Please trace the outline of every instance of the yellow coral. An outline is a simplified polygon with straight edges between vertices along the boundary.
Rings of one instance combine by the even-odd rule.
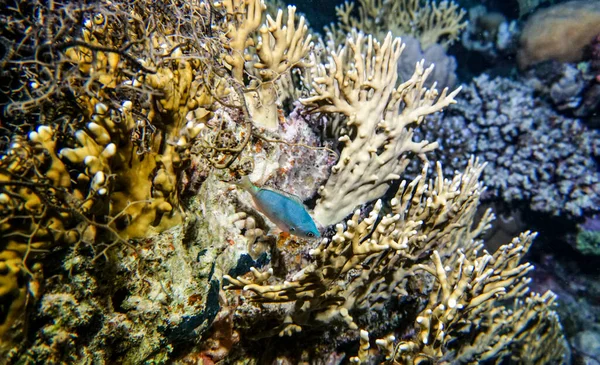
[[[233,76],[241,84],[245,83],[244,69],[247,64],[249,71],[256,74],[245,91],[244,97],[254,124],[261,127],[274,131],[278,129],[277,99],[276,81],[294,68],[304,67],[308,65],[305,59],[312,47],[311,38],[303,16],[296,25],[296,7],[288,6],[285,26],[283,13],[280,9],[274,19],[267,15],[266,22],[259,30],[259,35],[255,34],[262,20],[263,11],[267,8],[261,0],[228,0],[223,3],[230,21],[228,35],[233,53],[224,59],[232,69]],[[257,43],[251,38],[254,34],[258,39]],[[254,54],[250,51],[255,45]]]
[[[47,63],[32,62],[26,72],[22,72],[24,95],[17,95],[7,109],[10,113],[21,112],[20,117],[37,108],[44,108],[38,126],[26,137],[16,135],[0,161],[0,294],[1,307],[0,337],[4,338],[23,312],[27,289],[35,297],[39,292],[34,288],[43,268],[38,262],[49,249],[59,245],[87,242],[99,253],[130,238],[141,237],[163,230],[181,222],[177,175],[186,165],[194,141],[211,115],[214,100],[227,94],[225,87],[211,84],[218,78],[214,69],[221,67],[208,57],[188,57],[184,35],[173,30],[149,32],[145,19],[135,12],[137,7],[107,2],[94,7],[39,7],[30,17],[50,26],[72,25],[68,28],[36,34],[37,48],[52,43],[55,57]],[[223,50],[218,37],[205,40],[198,52],[209,53],[211,49]],[[196,4],[195,17],[204,17],[210,9]],[[157,13],[155,21],[166,24],[171,12]],[[135,59],[130,53],[133,48],[139,51]],[[14,331],[10,337],[18,337],[20,331]],[[61,39],[51,39],[59,33]],[[71,106],[62,111],[64,104]],[[72,22],[81,19],[83,24]]]
[[[419,40],[423,50],[436,43],[446,48],[457,40],[461,31],[466,28],[467,24],[463,19],[466,12],[459,8],[457,4],[451,1],[413,0],[359,0],[358,18],[351,15],[354,9],[355,3],[347,2],[336,8],[339,23],[331,30],[335,37],[339,41],[344,39],[346,35],[355,30],[370,34],[382,40],[389,31],[395,36],[411,36]]]
[[[52,209],[57,207],[66,208],[59,200],[64,188],[72,186],[69,175],[65,166],[51,149],[56,145],[49,127],[40,127],[37,132],[31,132],[28,140],[17,136],[6,153],[0,160],[0,237],[0,301],[2,308],[0,315],[0,338],[4,344],[10,344],[12,339],[20,337],[20,331],[11,331],[17,320],[23,317],[28,285],[33,285],[42,270],[42,266],[33,264],[39,255],[58,244],[75,242],[79,236],[68,223],[73,216],[69,209]],[[31,294],[38,295],[37,291],[30,288]]]

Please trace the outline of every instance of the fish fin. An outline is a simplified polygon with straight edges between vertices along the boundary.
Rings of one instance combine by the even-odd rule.
[[[303,201],[297,196],[293,194],[279,190],[280,189],[267,188],[270,190],[288,198],[304,206],[305,206]]]

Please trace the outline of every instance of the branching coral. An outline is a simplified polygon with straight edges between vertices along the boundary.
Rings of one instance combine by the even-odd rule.
[[[251,299],[258,302],[285,302],[294,301],[296,310],[291,312],[281,330],[281,334],[300,329],[303,324],[315,325],[308,320],[326,323],[335,320],[344,320],[352,328],[357,328],[349,311],[365,311],[369,309],[380,309],[388,299],[404,291],[403,287],[407,279],[414,274],[415,264],[429,257],[433,249],[441,247],[450,252],[464,242],[471,242],[486,228],[491,218],[489,211],[477,226],[472,227],[472,221],[482,187],[476,180],[484,166],[474,161],[464,174],[456,176],[453,180],[445,180],[441,174],[441,166],[438,166],[438,176],[430,184],[426,184],[426,169],[423,175],[408,184],[404,181],[391,204],[392,212],[378,222],[377,218],[380,213],[381,202],[377,203],[367,219],[361,220],[358,210],[347,223],[347,228],[340,224],[336,226],[336,235],[329,241],[325,240],[311,252],[314,262],[283,284],[266,285],[273,273],[252,271],[253,278],[226,278],[233,284],[229,287],[253,291],[258,294]]]
[[[339,29],[333,28],[336,38],[342,39],[355,28],[380,39],[384,37],[387,32],[391,32],[395,36],[411,36],[419,40],[424,50],[435,44],[440,44],[446,48],[458,39],[459,34],[468,24],[462,20],[466,12],[458,7],[453,1],[444,1],[438,2],[427,0],[359,0],[358,18],[352,15],[355,3],[346,2],[342,5],[336,8]]]
[[[330,64],[318,66],[315,70],[312,95],[301,101],[315,112],[339,113],[347,118],[341,122],[345,131],[336,136],[344,144],[339,161],[333,168],[331,177],[319,191],[320,197],[315,208],[315,217],[322,225],[329,225],[340,221],[358,205],[374,200],[384,194],[390,181],[398,179],[406,166],[411,155],[421,155],[436,148],[437,144],[425,141],[417,142],[413,141],[413,129],[421,123],[426,115],[438,112],[453,102],[458,89],[448,94],[446,89],[439,95],[436,89],[426,89],[423,84],[432,70],[423,68],[423,63],[418,63],[412,77],[396,87],[397,75],[396,65],[403,48],[399,39],[393,39],[390,33],[382,44],[370,37],[359,34],[353,39],[348,39],[344,47],[338,52],[332,52]]]
[[[332,38],[333,42],[341,45],[350,33],[360,32],[371,35],[380,41],[386,37],[387,33],[391,33],[395,37],[401,37],[406,46],[402,56],[397,63],[401,82],[410,79],[414,71],[415,63],[424,60],[423,67],[428,68],[435,63],[435,68],[430,74],[425,84],[428,89],[437,82],[438,89],[453,88],[457,79],[456,72],[457,63],[454,57],[447,54],[447,48],[458,39],[461,31],[467,26],[467,22],[462,20],[466,13],[451,1],[407,0],[394,1],[390,0],[359,0],[360,6],[355,10],[355,2],[347,2],[336,9],[339,21],[328,29],[327,36]],[[353,16],[357,11],[358,17]]]
[[[457,251],[443,263],[438,252],[434,251],[431,264],[418,267],[435,277],[436,281],[427,306],[417,317],[415,323],[421,329],[415,340],[398,342],[395,358],[407,364],[420,363],[423,359],[442,358],[446,352],[453,352],[453,360],[459,362],[486,361],[511,356],[532,363],[542,363],[556,361],[562,358],[564,346],[556,336],[561,332],[557,316],[551,307],[557,297],[550,291],[542,296],[535,295],[525,298],[528,281],[526,274],[534,268],[528,263],[520,264],[523,253],[527,251],[535,235],[526,232],[509,244],[501,247],[493,255],[485,252],[483,256],[478,256],[479,247],[475,245]],[[512,307],[501,306],[502,301],[517,299]],[[544,338],[539,345],[537,336],[531,333],[533,327]],[[532,350],[536,348],[545,350]]]
[[[217,81],[224,68],[210,53],[226,54],[221,39],[209,35],[211,11],[207,4],[199,2],[183,6],[173,3],[156,8],[149,2],[138,1],[131,3],[68,4],[59,6],[24,3],[14,4],[1,19],[6,25],[1,35],[10,49],[9,56],[3,61],[15,87],[5,110],[10,117],[7,127],[19,132],[0,161],[1,234],[2,278],[2,336],[14,322],[14,314],[22,312],[26,285],[35,296],[39,293],[30,286],[40,284],[35,278],[41,275],[41,265],[32,263],[53,247],[79,243],[91,244],[98,254],[105,254],[109,248],[169,227],[181,221],[177,181],[188,160],[192,144],[212,116],[211,109],[215,100],[226,97],[227,92]],[[238,156],[224,147],[219,156],[226,160]],[[211,32],[222,34],[216,26]],[[21,135],[29,129],[28,137]]]
[[[472,224],[483,186],[477,180],[484,166],[473,160],[466,171],[451,180],[444,179],[439,165],[436,179],[426,184],[426,172],[409,184],[403,183],[391,203],[392,211],[377,222],[381,204],[377,204],[367,219],[360,220],[358,210],[345,228],[340,224],[330,243],[327,239],[311,252],[314,262],[283,283],[271,285],[273,270],[263,272],[253,269],[251,277],[225,278],[231,283],[229,289],[242,289],[256,293],[250,300],[261,303],[294,303],[278,330],[280,335],[290,335],[303,327],[333,322],[346,323],[352,330],[358,327],[353,316],[370,311],[380,311],[392,298],[415,294],[410,288],[419,287],[421,292],[430,295],[426,306],[415,318],[415,335],[394,345],[393,336],[378,342],[390,359],[409,364],[418,364],[432,360],[451,359],[461,362],[480,361],[509,357],[538,360],[559,361],[564,353],[560,325],[556,315],[550,308],[555,298],[552,293],[526,298],[528,280],[525,275],[533,268],[529,263],[519,263],[535,235],[526,232],[493,254],[485,251],[479,237],[489,226],[492,216],[489,210],[477,225]],[[361,333],[361,349],[354,361],[360,362],[367,354],[365,340],[369,336]],[[501,300],[517,300],[512,308],[500,305]],[[533,351],[541,336],[543,340],[542,351]],[[426,279],[427,273],[437,279],[430,285]]]
[[[232,50],[232,55],[225,58],[226,62],[230,65],[234,78],[242,85],[246,85],[245,96],[254,124],[272,130],[278,130],[277,96],[276,81],[292,69],[306,66],[306,58],[312,46],[304,17],[302,16],[296,26],[295,7],[289,5],[287,13],[287,21],[284,26],[284,18],[283,13],[280,9],[274,19],[267,15],[265,24],[259,28],[262,20],[263,12],[266,8],[262,0],[225,0],[222,5],[226,10],[229,21],[229,29],[227,35],[230,40],[229,46]],[[258,36],[257,44],[252,36]],[[259,35],[254,33],[259,29]],[[248,48],[256,45],[255,49]]]
[[[425,310],[425,316],[417,317],[415,327],[426,327],[434,323],[439,327],[435,334],[440,337],[426,343],[418,339],[407,341],[396,341],[394,334],[375,340],[380,352],[386,355],[386,360],[391,361],[395,364],[429,364],[432,358],[461,363],[476,363],[490,361],[512,360],[525,364],[562,363],[566,362],[565,341],[561,334],[562,329],[554,308],[556,297],[552,292],[547,292],[543,295],[533,294],[523,299],[515,300],[513,304],[505,306],[495,304],[495,298],[488,301],[488,305],[483,304],[473,310],[459,310],[456,317],[452,317],[453,323],[458,324],[461,329],[449,328],[432,316],[432,309]],[[369,359],[368,354],[363,351],[356,358],[358,362],[365,362]],[[437,308],[448,311],[442,303]],[[369,332],[364,331],[366,338]]]

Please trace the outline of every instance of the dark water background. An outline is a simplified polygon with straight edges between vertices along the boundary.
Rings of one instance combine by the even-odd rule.
[[[344,0],[284,0],[289,5],[295,5],[299,12],[303,13],[308,19],[313,30],[318,31],[322,31],[323,27],[335,21],[336,20],[335,7],[344,3]],[[517,18],[519,14],[519,8],[518,1],[514,0],[483,0],[481,1],[467,0],[461,1],[454,1],[462,7],[466,9],[478,5],[485,5],[489,11],[497,11],[503,13],[508,19]]]

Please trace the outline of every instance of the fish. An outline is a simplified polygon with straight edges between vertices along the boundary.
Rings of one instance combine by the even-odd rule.
[[[319,238],[321,235],[314,221],[310,215],[302,201],[296,196],[286,193],[265,188],[261,188],[252,183],[248,177],[244,176],[240,181],[234,184],[242,188],[250,193],[257,209],[284,232],[303,238]]]

